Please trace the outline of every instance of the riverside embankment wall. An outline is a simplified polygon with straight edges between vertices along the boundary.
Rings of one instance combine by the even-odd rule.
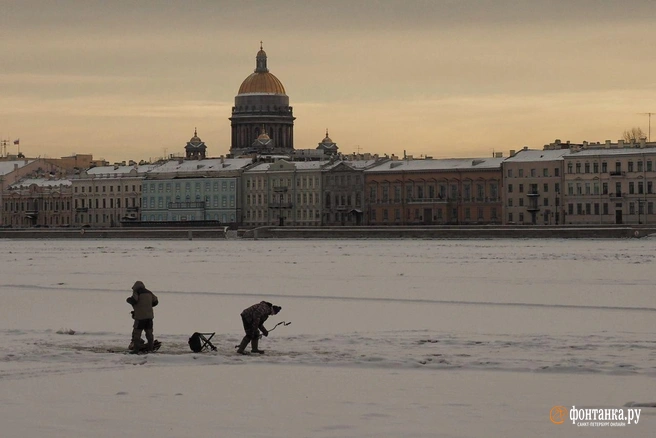
[[[320,228],[286,227],[262,227],[245,231],[241,234],[245,238],[263,239],[268,238],[333,238],[337,239],[350,238],[374,238],[378,239],[409,238],[461,239],[474,238],[635,238],[644,237],[656,232],[656,227],[575,227],[569,226],[553,227],[467,227],[449,226],[451,227],[324,227]]]
[[[142,229],[124,228],[118,228],[96,229],[91,228],[73,229],[6,229],[0,230],[0,239],[120,239],[225,239],[227,230],[222,227],[220,228],[146,228]]]

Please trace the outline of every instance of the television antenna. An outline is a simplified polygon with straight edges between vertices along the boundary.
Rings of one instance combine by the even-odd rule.
[[[638,113],[644,115],[648,115],[648,137],[648,141],[651,142],[651,115],[656,114],[656,113],[650,112],[646,112],[642,113]]]

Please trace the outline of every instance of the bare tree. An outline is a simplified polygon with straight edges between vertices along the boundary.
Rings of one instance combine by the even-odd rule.
[[[640,127],[634,127],[629,130],[625,130],[623,133],[622,138],[625,142],[638,142],[642,139],[647,137]]]

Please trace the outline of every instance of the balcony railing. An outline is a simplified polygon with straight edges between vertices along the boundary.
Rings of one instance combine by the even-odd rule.
[[[290,202],[271,202],[273,203],[269,203],[269,208],[276,209],[291,209],[294,205]]]
[[[204,209],[205,207],[205,202],[203,201],[196,201],[194,202],[172,202],[168,203],[168,208],[171,209]]]

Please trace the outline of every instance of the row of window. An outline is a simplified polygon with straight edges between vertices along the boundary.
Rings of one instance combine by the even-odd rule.
[[[582,163],[578,162],[574,163],[570,162],[567,164],[568,174],[577,173],[599,173],[599,162],[590,163],[588,162]],[[647,160],[645,165],[642,160],[635,163],[632,161],[627,161],[627,172],[634,172],[653,171],[653,164],[651,160]],[[615,169],[610,173],[621,173],[623,170],[621,161],[615,161]],[[601,173],[608,173],[608,163],[604,161],[601,164]]]
[[[577,161],[576,163],[570,162],[567,163],[567,174],[580,173],[592,173],[596,174],[601,173],[609,173],[608,168],[608,162],[604,161],[600,162],[586,162],[582,163]],[[653,163],[650,159],[645,162],[641,161],[636,162],[632,161],[627,161],[627,172],[634,172],[653,171]],[[515,169],[517,171],[517,177],[521,178],[525,177],[523,168],[518,169],[508,168],[506,174],[508,178],[513,178]],[[613,173],[618,173],[622,172],[622,161],[616,161]],[[526,176],[534,177],[538,177],[538,169],[532,167]],[[545,167],[542,170],[542,177],[550,177],[549,169]],[[553,177],[559,177],[560,172],[558,167],[553,167]]]
[[[536,168],[531,168],[529,172],[530,177],[537,177],[538,172]],[[508,167],[506,174],[508,178],[513,178],[514,169]],[[560,170],[557,166],[553,170],[553,177],[560,177]],[[542,177],[548,177],[550,176],[548,168],[542,168]],[[518,178],[524,178],[524,169],[520,168],[521,169],[517,169]]]
[[[609,205],[608,203],[598,204],[600,203],[568,203],[568,214],[573,215],[573,214],[580,215],[603,215],[616,214],[610,212]],[[629,214],[633,215],[636,214],[644,214],[644,208],[646,203],[647,210],[647,214],[654,214],[654,202],[628,202]],[[616,204],[616,210],[622,210],[622,204],[620,203]]]
[[[267,180],[271,180],[273,187],[292,187],[292,178],[282,178],[252,177],[246,179],[246,189],[266,189],[267,185]],[[299,177],[296,177],[296,188],[319,188],[319,177]]]
[[[207,220],[214,220],[219,221],[222,223],[235,223],[235,214],[227,214],[225,213],[221,214],[217,213],[213,214],[207,214],[202,217],[198,217],[194,214],[183,214],[179,215],[173,214],[169,215],[160,213],[158,214],[144,214],[140,217],[142,221],[160,222],[167,221],[184,221]]]
[[[437,185],[439,186],[429,185],[428,187],[407,185],[405,191],[406,199],[447,199],[447,185]],[[379,199],[378,195],[380,190],[381,199],[386,203],[389,198],[392,193],[394,199],[402,199],[402,185],[394,185],[391,187],[384,185],[380,187],[372,185],[369,190],[369,199]],[[482,184],[476,184],[474,194],[472,184],[462,184],[462,196],[467,199],[472,198],[475,193],[477,199],[482,199],[486,198],[486,185]],[[457,199],[460,194],[458,188],[458,184],[452,184],[448,186],[448,198]],[[490,198],[498,198],[498,187],[496,183],[487,184],[487,189]]]
[[[234,191],[236,185],[235,180],[230,180],[228,181],[222,181],[219,185],[219,181],[191,182],[177,182],[173,183],[169,182],[161,182],[157,183],[151,182],[144,182],[143,187],[144,193],[169,193],[173,190],[176,192],[180,192],[184,189],[185,192],[191,192],[192,188],[192,184],[195,191],[200,191],[203,187],[206,192],[211,190],[218,191],[220,186],[223,191],[230,189]]]
[[[110,193],[114,192],[114,188],[116,187],[116,192],[121,192],[121,185],[113,186],[114,185],[105,186],[107,185],[97,186],[99,185],[94,186],[74,185],[73,189],[74,193],[78,193],[79,188],[81,193],[86,193],[84,192],[93,193],[91,192],[100,193],[98,192],[106,193],[108,187]],[[138,185],[132,184],[132,192],[136,192]],[[127,192],[129,191],[129,184],[124,186],[124,191]],[[102,188],[102,190],[98,189]]]
[[[546,207],[550,205],[550,199],[547,197],[543,198],[542,199],[542,205]],[[507,200],[507,206],[509,207],[513,207],[514,205],[514,198],[509,197]],[[525,199],[520,197],[519,199],[518,197],[518,207],[522,207],[525,205],[524,200]],[[560,198],[556,197],[554,205],[557,207],[560,206]],[[529,203],[529,206],[537,206],[539,202],[536,198],[533,203]]]
[[[36,210],[40,211],[44,210],[49,211],[58,211],[65,210],[69,211],[71,207],[70,201],[57,201],[39,200],[38,199],[31,201],[8,201],[4,202],[4,211],[9,212],[22,212],[28,210]]]
[[[570,183],[568,185],[568,195],[600,195],[600,186],[598,182],[590,183]],[[628,194],[653,194],[653,181],[647,181],[646,186],[646,193],[645,190],[645,183],[641,181],[637,182],[628,182]],[[615,194],[621,195],[623,192],[623,182],[615,182]],[[601,194],[605,195],[609,194],[609,183],[605,182],[601,184]]]
[[[309,193],[296,193],[296,203],[299,205],[315,205],[319,203],[319,197],[318,193],[311,192]],[[251,206],[256,206],[265,205],[264,201],[266,200],[266,195],[258,194],[252,194],[254,195],[246,194],[246,205]],[[269,202],[272,204],[277,204],[281,202],[292,203],[292,195],[288,193],[289,194],[272,194]]]
[[[200,194],[196,194],[195,198],[192,200],[191,195],[187,194],[183,199],[180,195],[176,195],[174,199],[170,196],[149,196],[144,196],[143,201],[144,208],[152,208],[150,209],[159,208],[167,208],[173,202],[177,203],[186,202],[186,203],[195,202],[199,203],[204,201],[206,207],[219,207],[219,202],[221,207],[227,208],[228,207],[234,208],[236,201],[235,195],[226,196],[212,195],[214,196],[206,195],[202,198]]]
[[[307,210],[306,209],[302,210],[296,210],[297,220],[315,220],[320,218],[320,211],[311,209]],[[269,210],[246,210],[246,221],[257,220],[268,219]],[[273,218],[274,219],[278,217],[276,212]],[[283,214],[284,217],[290,217],[286,214]]]
[[[537,194],[539,185],[537,184],[528,184],[528,193]],[[542,193],[549,193],[549,183],[542,183]],[[560,183],[554,183],[553,188],[555,193],[560,193]],[[513,193],[514,189],[513,184],[507,184],[507,193]],[[518,184],[518,193],[524,193],[524,184]]]
[[[454,222],[458,221],[458,208],[445,209],[437,208],[435,210],[423,211],[420,209],[409,209],[407,212],[407,219],[413,219],[419,221],[444,221],[445,219]],[[485,208],[475,208],[476,217],[472,216],[472,209],[468,207],[463,209],[464,220],[469,221],[474,220],[483,221],[487,220],[494,221],[498,220],[497,211],[495,207],[489,209],[490,214],[489,219],[485,217]],[[392,209],[393,216],[393,220],[397,221],[401,221],[402,209]],[[386,221],[390,220],[390,209],[382,209],[382,221]],[[377,210],[373,209],[370,213],[370,220],[374,223],[377,219]],[[424,218],[424,214],[429,214],[428,218]],[[410,216],[414,213],[414,217]]]
[[[122,205],[121,198],[117,198],[89,199],[88,200],[75,198],[74,201],[74,206],[77,210],[77,208],[123,208],[120,206],[129,207],[138,207],[137,203],[139,199],[135,198],[124,198],[124,202]]]

